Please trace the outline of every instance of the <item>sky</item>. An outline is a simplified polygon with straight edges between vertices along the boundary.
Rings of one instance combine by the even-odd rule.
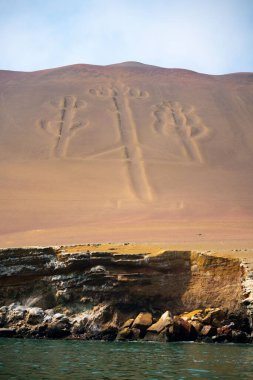
[[[253,0],[67,0],[0,0],[0,69],[23,71],[32,71],[80,63],[104,65],[128,61],[136,61],[148,64],[171,68],[182,68],[210,74],[220,74],[253,71]]]

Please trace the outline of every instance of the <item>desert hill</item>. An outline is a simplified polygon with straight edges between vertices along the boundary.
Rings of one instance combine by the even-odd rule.
[[[161,68],[134,62],[127,62],[110,66],[76,65],[28,73],[22,72],[0,71],[0,246],[64,244],[94,241],[155,241],[159,242],[246,241],[253,239],[253,73],[240,73],[218,76],[212,76],[185,70]]]

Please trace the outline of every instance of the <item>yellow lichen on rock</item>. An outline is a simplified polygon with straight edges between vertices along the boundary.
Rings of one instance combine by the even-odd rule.
[[[189,312],[184,313],[180,315],[181,318],[185,320],[190,320],[195,318],[201,315],[201,314],[203,310],[202,309],[199,309]]]

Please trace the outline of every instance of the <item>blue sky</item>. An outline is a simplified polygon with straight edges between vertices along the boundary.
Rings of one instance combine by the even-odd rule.
[[[253,0],[69,0],[0,0],[0,69],[30,71],[79,63],[99,64],[103,65],[127,61],[136,61],[166,67],[184,68],[211,74],[219,74],[242,71],[253,71]]]

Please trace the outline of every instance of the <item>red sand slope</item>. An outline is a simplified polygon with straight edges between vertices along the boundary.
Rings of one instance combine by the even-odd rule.
[[[126,63],[108,66],[77,65],[29,73],[0,71],[0,246],[62,244],[90,241],[228,241],[253,239],[253,73],[240,73],[222,76],[210,76],[179,69],[164,69],[136,63]]]

